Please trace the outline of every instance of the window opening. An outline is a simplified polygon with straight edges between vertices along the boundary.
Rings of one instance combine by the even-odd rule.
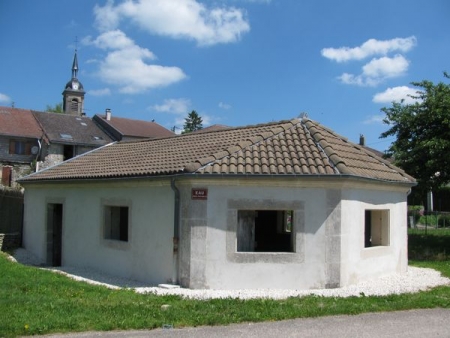
[[[78,112],[78,107],[79,103],[77,99],[72,99],[70,105],[70,110],[73,112]]]
[[[238,214],[237,243],[237,252],[294,252],[293,239],[293,210],[240,210]]]
[[[389,214],[389,210],[365,210],[364,241],[364,247],[385,246],[390,246],[390,237]]]
[[[64,161],[69,159],[73,157],[74,157],[74,146],[70,145],[64,145],[63,154],[63,159]]]
[[[31,151],[32,143],[30,142],[15,140],[10,140],[9,149],[9,154],[22,155],[31,155]]]
[[[104,237],[105,239],[122,241],[127,242],[128,240],[128,229],[129,221],[128,217],[129,213],[129,208],[121,206],[105,206],[104,225]]]

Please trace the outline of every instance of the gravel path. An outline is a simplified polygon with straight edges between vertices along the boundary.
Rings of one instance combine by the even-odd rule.
[[[283,299],[290,297],[313,295],[328,297],[373,296],[377,296],[393,294],[412,293],[429,289],[441,285],[450,285],[450,279],[441,276],[440,272],[430,269],[413,267],[409,266],[407,274],[383,277],[366,282],[362,282],[358,284],[336,289],[294,290],[260,289],[230,290],[195,290],[180,288],[174,288],[149,286],[139,282],[127,279],[110,276],[91,269],[70,267],[48,268],[49,270],[64,274],[76,280],[87,282],[93,284],[102,285],[111,288],[132,288],[139,293],[153,293],[159,295],[179,295],[187,298],[198,299],[227,298],[234,298],[245,299],[260,298]],[[39,266],[38,260],[34,256],[24,249],[17,249],[11,259],[23,264]]]

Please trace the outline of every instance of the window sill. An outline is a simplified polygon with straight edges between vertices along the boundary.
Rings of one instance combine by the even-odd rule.
[[[129,250],[130,248],[130,244],[129,240],[128,242],[118,240],[108,239],[102,239],[102,244],[107,247],[110,248],[118,250]]]
[[[380,256],[391,255],[392,253],[392,247],[390,246],[375,246],[371,247],[364,247],[361,253],[361,258],[372,258]]]

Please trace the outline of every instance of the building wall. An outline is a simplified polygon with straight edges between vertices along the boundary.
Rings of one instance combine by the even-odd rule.
[[[178,262],[174,261],[173,248],[175,195],[169,180],[153,181],[108,181],[104,183],[50,184],[26,184],[25,196],[24,246],[39,257],[43,263],[47,261],[47,203],[63,203],[62,265],[89,267],[115,275],[143,281],[152,285],[177,280],[184,287],[222,289],[263,288],[298,289],[327,288],[340,287],[383,275],[406,272],[407,266],[406,217],[406,187],[397,188],[393,185],[341,178],[325,180],[318,178],[305,179],[259,178],[222,179],[176,179],[175,184],[180,193],[180,230]],[[237,252],[237,216],[240,210],[294,210],[293,224],[294,252]],[[390,246],[364,248],[364,213],[366,209],[388,210],[390,217]],[[105,240],[103,233],[103,210],[106,205],[129,206],[130,225],[128,242]],[[207,189],[207,199],[193,199],[192,188]]]
[[[346,285],[394,273],[405,273],[408,267],[407,248],[407,191],[403,189],[395,189],[388,191],[375,191],[363,188],[359,190],[345,190],[343,194],[342,210],[342,257],[341,284]],[[364,238],[365,210],[384,210],[389,212],[389,245],[366,247]]]
[[[267,180],[224,180],[220,183],[204,180],[194,181],[190,184],[182,183],[180,189],[182,193],[180,265],[180,282],[183,287],[225,289],[259,288],[311,289],[340,287],[371,278],[406,271],[407,263],[406,248],[406,187],[396,192],[379,183],[368,186],[356,182],[349,184],[347,180],[326,182],[315,180]],[[295,253],[278,253],[236,252],[237,242],[236,231],[238,210],[271,210],[294,209]],[[364,209],[389,209],[391,218],[391,241],[389,247],[375,248],[364,248]],[[209,189],[207,200],[193,200],[190,196],[192,187]]]
[[[53,143],[46,145],[43,149],[43,158],[45,155],[45,160],[39,162],[39,170],[41,170],[55,165],[64,162],[64,145],[57,143]],[[73,145],[74,149],[74,153],[73,157],[77,156],[92,150],[96,147],[83,146],[79,145]]]
[[[4,163],[0,163],[0,185],[2,184],[3,180],[3,167],[7,167],[11,168],[10,177],[10,181],[9,185],[7,184],[4,186],[8,186],[12,188],[20,188],[20,186],[16,181],[21,178],[26,176],[33,172],[34,169],[31,163],[30,164],[10,163],[12,164]]]
[[[27,185],[25,191],[25,201],[23,245],[40,259],[42,263],[47,262],[47,203],[63,203],[62,248],[62,265],[93,268],[113,275],[147,282],[151,284],[166,283],[173,278],[173,256],[172,252],[173,234],[173,192],[168,183],[145,183],[141,182],[111,183],[105,184],[75,184],[71,185],[49,184],[39,186]],[[129,206],[129,235],[128,242],[123,242],[104,239],[103,229],[104,223],[103,208],[106,205]]]
[[[36,139],[18,138],[0,137],[0,185],[2,181],[2,167],[11,167],[10,183],[10,187],[15,188],[20,186],[15,181],[29,174],[33,171],[33,162],[36,158],[36,155],[30,154],[27,155],[11,154],[9,152],[10,139],[21,141],[30,143],[26,148],[30,148],[33,146],[38,146]]]
[[[63,145],[59,144],[45,144],[43,147],[43,154],[42,158],[44,158],[44,160],[39,162],[38,169],[41,170],[55,165],[59,163],[63,162],[64,157],[63,154]]]

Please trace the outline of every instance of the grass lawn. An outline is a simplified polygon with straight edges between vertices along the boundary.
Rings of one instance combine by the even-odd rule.
[[[159,328],[167,325],[175,327],[209,325],[221,325],[244,322],[270,321],[303,317],[313,317],[331,315],[441,307],[450,309],[450,286],[437,287],[429,291],[412,294],[377,297],[358,297],[340,298],[312,296],[282,300],[237,300],[233,299],[200,301],[183,299],[176,296],[157,296],[149,294],[144,295],[128,290],[113,290],[72,280],[65,276],[40,269],[10,262],[4,253],[0,253],[0,337],[5,337],[75,331],[145,329]],[[443,275],[450,277],[450,258],[447,251],[450,246],[450,234],[438,233],[426,234],[409,234],[409,242],[413,253],[418,253],[410,263],[415,266],[432,268],[441,271]],[[420,250],[428,250],[426,257],[420,256]],[[171,305],[168,309],[161,309],[164,304]]]

